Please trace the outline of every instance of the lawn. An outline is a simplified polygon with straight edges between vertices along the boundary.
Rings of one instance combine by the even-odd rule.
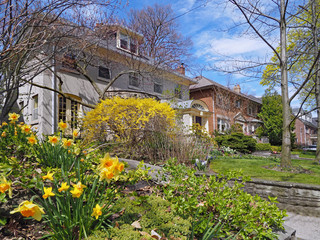
[[[216,159],[212,162],[210,167],[214,172],[221,173],[232,170],[241,170],[245,176],[249,176],[252,178],[268,180],[275,181],[282,181],[299,183],[312,184],[320,185],[320,166],[311,160],[297,160],[293,159],[292,163],[294,167],[306,172],[308,173],[295,173],[287,171],[283,172],[265,168],[267,167],[272,168],[280,165],[280,158],[265,158],[261,157],[251,158],[253,157],[248,158],[242,157],[243,158],[221,157]]]
[[[291,154],[295,154],[299,155],[300,158],[311,158],[311,159],[315,158],[315,152],[307,151],[302,151],[296,150],[298,151],[292,151]]]

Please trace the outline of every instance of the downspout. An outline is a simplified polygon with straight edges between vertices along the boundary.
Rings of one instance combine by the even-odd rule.
[[[52,133],[53,135],[56,131],[57,127],[57,93],[54,91],[52,91]],[[55,54],[55,47],[53,47],[53,51],[52,68],[52,87],[55,91],[56,90],[57,82],[56,73],[56,69]]]

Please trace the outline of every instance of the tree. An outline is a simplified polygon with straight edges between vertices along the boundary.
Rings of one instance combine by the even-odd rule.
[[[282,144],[281,167],[291,167],[291,152],[290,154],[291,144],[290,137],[291,133],[290,129],[292,124],[290,104],[297,94],[298,94],[309,79],[305,79],[301,85],[289,99],[288,63],[287,46],[287,38],[288,24],[301,13],[300,9],[292,3],[290,5],[288,1],[282,0],[272,1],[272,4],[261,1],[239,0],[229,0],[227,1],[237,8],[244,18],[246,23],[256,36],[263,40],[273,52],[279,65],[280,72],[281,92],[283,119]],[[273,42],[272,39],[274,30],[279,34],[279,48],[273,46]],[[311,68],[313,68],[315,64],[311,64]]]
[[[270,93],[266,93],[262,98],[262,105],[261,112],[257,116],[263,121],[264,125],[258,128],[257,132],[259,136],[268,136],[269,140],[272,145],[281,145],[282,141],[282,137],[283,117],[281,96],[276,92],[272,92]],[[294,136],[292,132],[295,125],[291,125],[291,142],[295,141],[294,140]]]
[[[113,10],[118,7],[120,1],[116,0],[95,0],[91,1],[81,0],[74,1],[56,0],[45,1],[37,0],[33,1],[23,0],[14,1],[10,0],[0,2],[1,11],[0,17],[0,94],[3,99],[1,107],[0,121],[3,121],[14,105],[19,95],[19,87],[28,84],[34,87],[42,88],[53,91],[67,98],[80,103],[90,108],[94,108],[94,106],[73,98],[65,94],[62,89],[63,81],[56,71],[57,62],[61,63],[66,60],[73,64],[76,70],[88,79],[101,99],[113,82],[117,80],[121,75],[130,73],[132,70],[120,73],[111,80],[109,85],[103,89],[99,89],[86,69],[97,64],[94,57],[99,47],[100,42],[103,40],[99,31],[93,31],[97,23],[107,23],[112,16]],[[50,72],[57,80],[57,86],[48,86],[34,81],[35,78],[45,71]]]
[[[320,84],[319,51],[319,46],[318,39],[319,35],[318,30],[319,26],[319,1],[315,0],[311,0],[304,6],[298,6],[303,10],[297,19],[293,20],[295,27],[289,31],[288,36],[289,41],[288,48],[288,52],[289,76],[292,83],[296,90],[291,99],[298,95],[301,102],[300,108],[295,117],[298,117],[303,107],[311,109],[310,111],[317,109],[318,122],[320,119],[319,113],[320,103]],[[271,88],[279,85],[279,70],[277,58],[274,55],[271,60],[273,64],[269,64],[266,68],[263,77],[262,84],[267,85]],[[316,159],[320,162],[320,129],[318,129],[318,138]]]
[[[182,37],[178,30],[178,25],[175,20],[176,18],[170,5],[160,5],[156,4],[153,6],[149,6],[141,10],[131,10],[130,12],[128,25],[132,29],[140,33],[145,37],[145,41],[142,46],[142,51],[144,55],[149,57],[159,63],[166,65],[175,70],[181,63],[185,63],[190,55],[189,50],[192,44],[190,39]]]

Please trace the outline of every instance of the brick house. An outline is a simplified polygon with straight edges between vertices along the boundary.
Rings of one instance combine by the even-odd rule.
[[[310,113],[306,113],[306,111],[302,110],[296,119],[295,124],[296,143],[299,146],[301,146],[316,145],[317,141],[317,125],[316,120],[312,118],[312,114]],[[298,108],[294,108],[293,110],[292,108],[292,112],[295,116],[297,115],[299,110]]]
[[[201,101],[205,103],[211,115],[207,117],[208,127],[209,132],[215,132],[213,131],[223,132],[230,128],[232,124],[237,124],[241,125],[244,134],[254,135],[256,130],[263,122],[258,119],[257,115],[261,109],[262,103],[261,99],[242,93],[239,85],[236,85],[233,90],[204,77],[198,77],[195,79],[199,82],[194,85],[190,86],[190,99]]]

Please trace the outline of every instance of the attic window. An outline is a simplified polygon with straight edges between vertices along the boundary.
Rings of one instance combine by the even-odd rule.
[[[138,45],[136,40],[131,38],[131,37],[122,33],[120,33],[119,38],[118,45],[116,45],[120,48],[132,52],[130,53],[138,54]]]

